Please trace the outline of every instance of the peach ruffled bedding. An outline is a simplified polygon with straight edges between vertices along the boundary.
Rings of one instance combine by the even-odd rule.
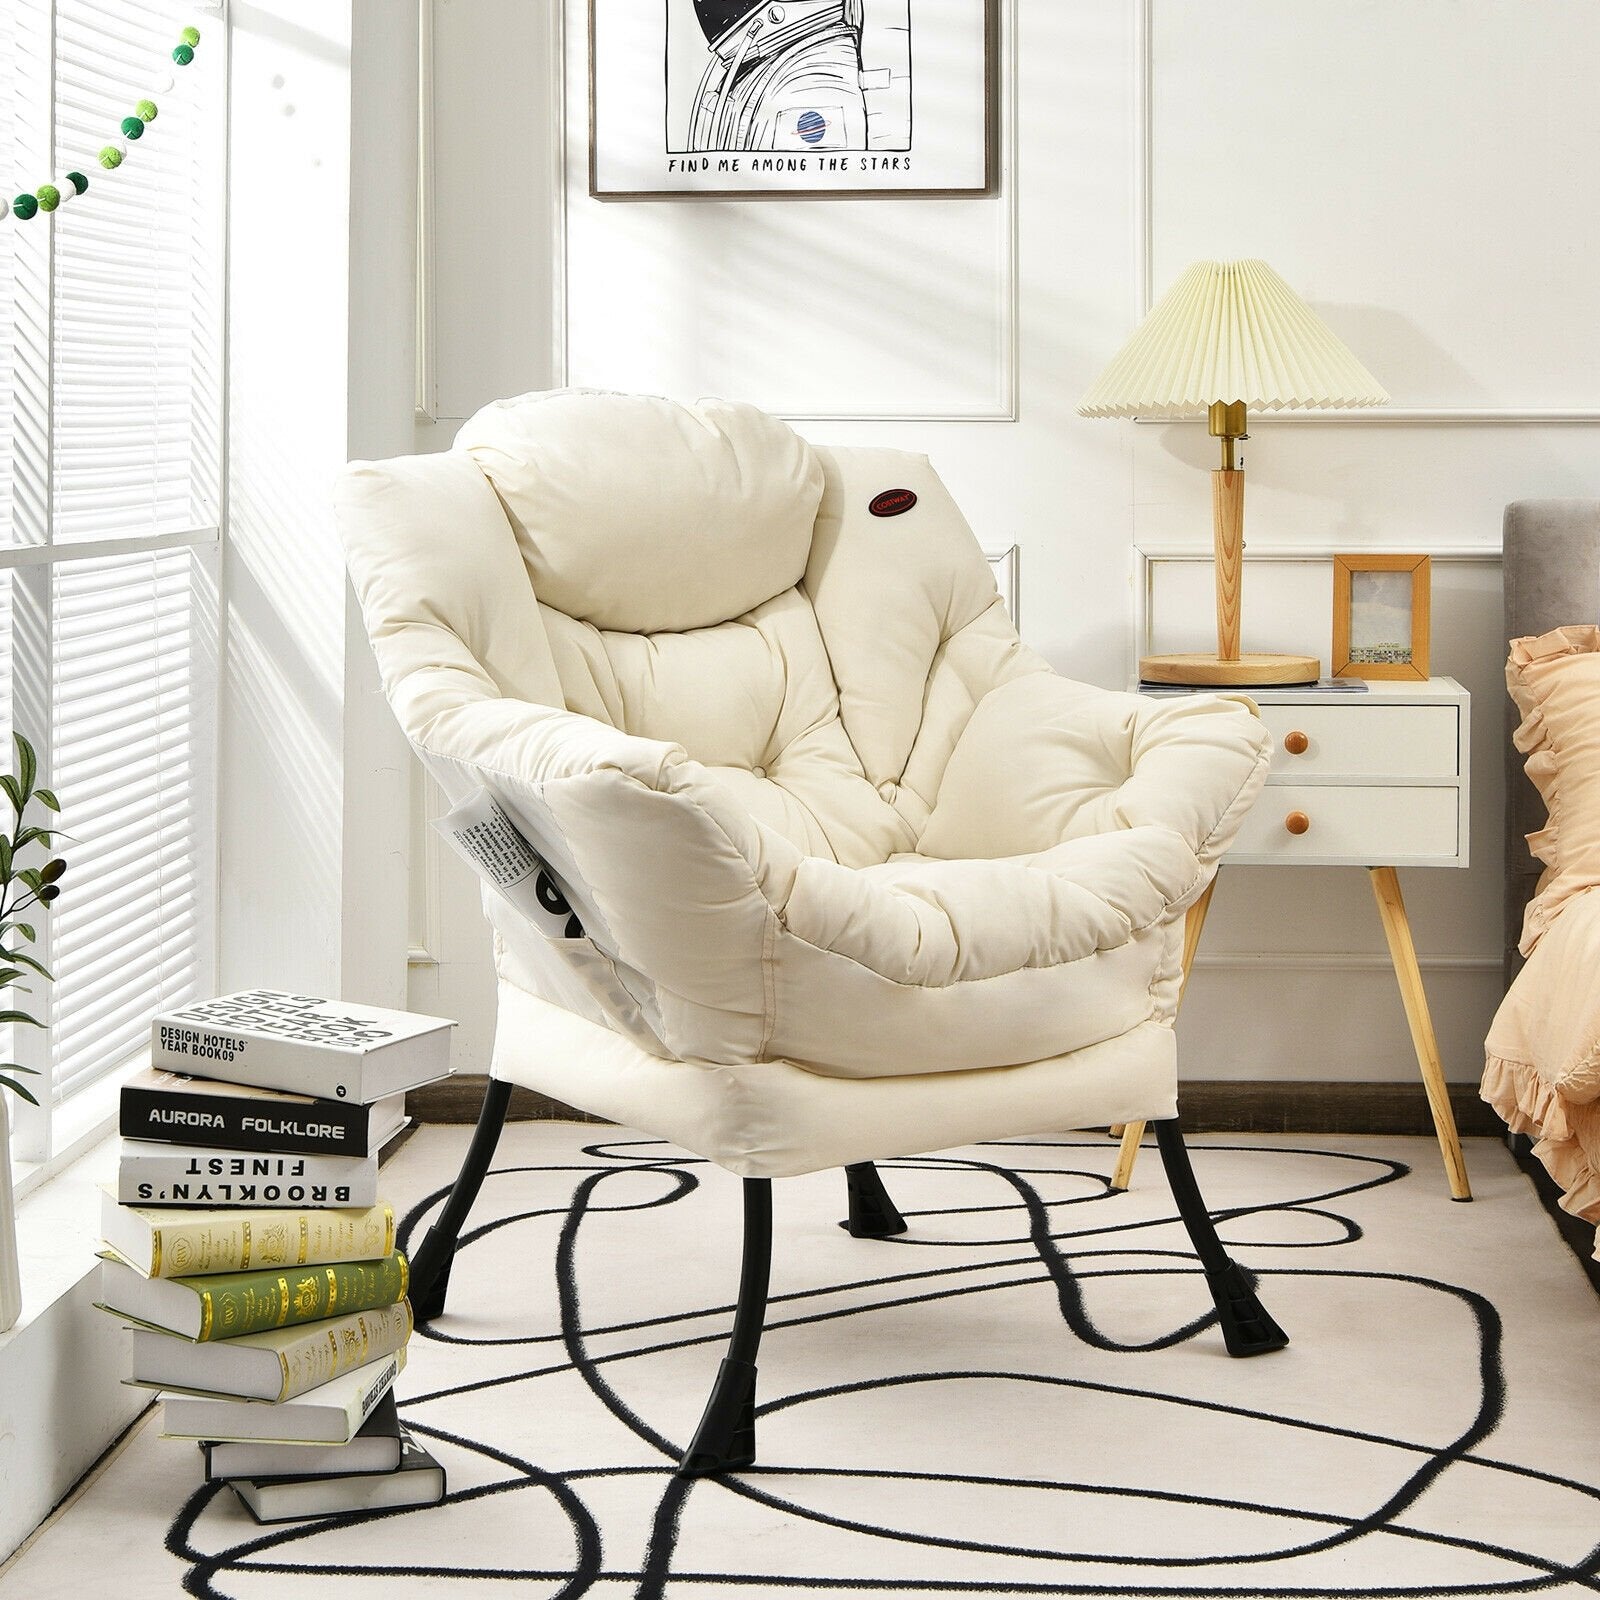
[[[1550,813],[1547,826],[1527,838],[1530,848],[1546,867],[1526,912],[1520,948],[1528,960],[1498,1010],[1488,1035],[1482,1094],[1513,1130],[1536,1138],[1535,1152],[1564,1192],[1563,1207],[1579,1217],[1600,1223],[1600,629],[1581,625],[1513,642],[1507,666],[1507,685],[1524,719],[1513,737]]]

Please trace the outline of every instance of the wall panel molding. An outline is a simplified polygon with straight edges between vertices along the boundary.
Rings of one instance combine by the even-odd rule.
[[[1142,320],[1154,304],[1153,258],[1156,223],[1154,197],[1155,0],[1135,0],[1135,118],[1133,203],[1136,321]],[[1425,406],[1381,407],[1364,410],[1288,412],[1272,413],[1267,420],[1312,421],[1337,424],[1397,422],[1435,424],[1474,424],[1494,426],[1528,424],[1600,424],[1600,407],[1552,408],[1532,404],[1507,406]],[[1285,8],[1284,17],[1291,20],[1302,14],[1294,8]],[[1169,419],[1136,419],[1147,423]],[[1252,426],[1261,418],[1252,416]]]
[[[998,71],[1000,260],[995,276],[994,315],[1001,334],[990,390],[959,406],[898,409],[865,407],[825,408],[788,404],[778,397],[763,408],[796,423],[917,423],[1018,422],[1020,411],[1020,326],[1019,121],[1017,113],[1018,40],[1017,0],[1002,0]],[[587,95],[587,60],[569,59],[588,50],[587,29],[575,30],[568,24],[566,2],[550,6],[555,80],[551,95],[563,111],[554,141],[558,178],[551,239],[556,260],[555,369],[560,386],[571,383],[569,342],[570,218],[574,181],[582,202],[609,206],[668,205],[680,207],[727,205],[726,198],[681,196],[668,200],[591,200],[588,194],[586,162],[576,176],[569,162],[572,95],[575,82]],[[892,205],[901,203],[890,197],[851,199],[846,204]],[[755,205],[808,205],[816,202],[800,197],[791,201],[750,201]],[[934,203],[953,205],[976,203],[946,198]]]

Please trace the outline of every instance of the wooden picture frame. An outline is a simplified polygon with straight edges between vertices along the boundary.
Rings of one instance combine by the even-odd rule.
[[[861,0],[849,23],[780,4],[740,7],[739,0],[588,0],[589,193],[600,199],[981,196],[997,192],[1000,0],[952,0],[932,9],[916,0]],[[855,43],[833,36],[848,26]]]
[[[1412,554],[1350,554],[1334,556],[1332,675],[1337,678],[1418,681],[1430,678],[1431,557]]]

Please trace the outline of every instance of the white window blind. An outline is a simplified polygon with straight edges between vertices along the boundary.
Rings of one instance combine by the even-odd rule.
[[[48,1009],[48,1032],[14,1028],[9,1058],[41,1067],[41,1108],[18,1107],[18,1156],[45,1161],[59,1148],[74,1099],[144,1051],[154,1010],[210,990],[214,965],[214,726],[224,363],[222,334],[225,24],[201,12],[202,41],[192,65],[175,67],[170,52],[197,9],[165,0],[0,0],[15,95],[0,116],[0,163],[8,196],[80,169],[90,188],[51,215],[0,221],[0,647],[0,716],[37,746],[43,781],[60,795],[67,871],[38,952],[57,976],[22,1002],[35,1016]],[[159,110],[116,171],[103,169],[97,155],[145,97]]]

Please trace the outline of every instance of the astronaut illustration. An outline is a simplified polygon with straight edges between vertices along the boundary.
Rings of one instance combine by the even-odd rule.
[[[711,51],[690,116],[689,147],[697,151],[816,151],[863,150],[869,147],[868,98],[862,58],[863,0],[693,0]]]

